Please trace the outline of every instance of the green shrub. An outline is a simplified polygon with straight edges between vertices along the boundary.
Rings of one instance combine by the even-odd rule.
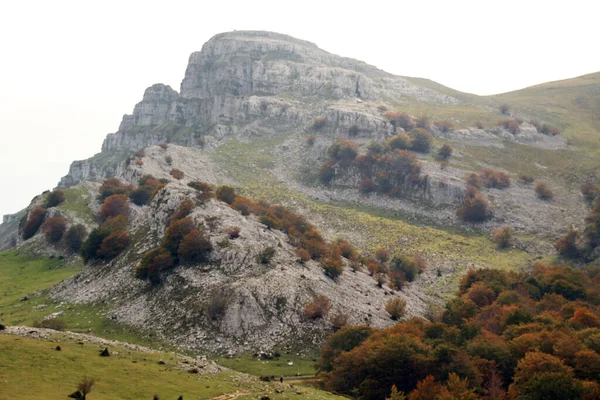
[[[509,246],[511,241],[513,237],[513,233],[510,227],[499,228],[494,230],[493,235],[493,241],[497,244],[499,248],[505,248]]]
[[[439,149],[437,154],[439,159],[443,161],[447,161],[451,156],[453,152],[453,148],[449,145],[445,144]]]
[[[409,132],[409,135],[412,141],[411,150],[424,153],[430,153],[433,142],[433,136],[429,132],[422,128],[417,128]]]
[[[235,199],[235,190],[232,186],[222,185],[217,188],[216,195],[217,199],[218,199],[228,204],[232,204]]]
[[[267,247],[261,252],[256,256],[256,260],[258,263],[265,264],[269,264],[272,259],[276,253],[276,252],[275,248],[271,247]]]
[[[87,232],[85,227],[81,224],[77,224],[69,228],[66,232],[65,236],[65,240],[68,246],[72,251],[76,252],[80,251],[82,245]]]
[[[60,189],[56,189],[49,193],[45,203],[45,208],[49,208],[54,207],[60,204],[65,201],[65,194],[63,190]]]

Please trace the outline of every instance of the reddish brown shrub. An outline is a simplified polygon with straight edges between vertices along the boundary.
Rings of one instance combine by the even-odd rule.
[[[507,104],[501,104],[499,107],[500,112],[504,115],[509,115],[510,113],[510,106]]]
[[[384,105],[378,105],[377,108],[378,111],[383,112],[385,112],[389,109]]]
[[[481,222],[489,218],[489,205],[487,199],[476,189],[472,187],[468,187],[467,194],[463,202],[457,211],[457,214],[462,220],[470,222]]]
[[[32,237],[36,234],[43,222],[46,215],[46,209],[41,206],[36,206],[29,214],[29,216],[23,228],[22,232],[22,236],[24,240],[26,240]]]
[[[343,270],[343,265],[341,259],[337,257],[330,256],[325,258],[321,259],[320,264],[323,269],[325,274],[329,277],[334,280],[342,274]]]
[[[529,184],[535,181],[534,177],[529,175],[523,174],[524,175],[520,175],[519,179],[520,179],[522,183]]]
[[[122,215],[127,216],[129,213],[129,205],[127,196],[124,194],[116,194],[110,196],[105,199],[103,204],[100,209],[98,214],[100,221],[104,221],[108,218],[113,216]]]
[[[194,201],[188,199],[184,199],[179,203],[178,207],[168,219],[166,224],[169,225],[175,221],[179,220],[188,216],[192,212],[195,207]]]
[[[320,168],[319,169],[319,178],[320,182],[326,185],[328,184],[334,179],[335,175],[335,162],[332,160],[328,160],[321,164]]]
[[[560,134],[560,131],[556,128],[552,126],[545,124],[543,125],[542,125],[540,129],[539,128],[540,133],[547,135],[555,136]]]
[[[322,129],[327,125],[327,121],[325,117],[321,116],[319,116],[314,119],[311,124],[311,129],[317,131],[321,130]]]
[[[309,252],[306,249],[302,248],[298,248],[295,252],[298,257],[299,257],[301,262],[303,263],[311,260],[311,256]]]
[[[228,204],[232,204],[236,197],[235,190],[232,186],[223,185],[218,187],[216,191],[216,198]]]
[[[507,130],[514,135],[518,134],[520,131],[520,125],[519,121],[515,119],[510,119],[512,120],[507,120],[499,122],[498,125],[503,127]]]
[[[385,304],[385,309],[390,315],[393,320],[397,320],[401,319],[404,315],[406,311],[406,300],[397,297],[390,300]]]
[[[416,125],[418,128],[422,128],[428,130],[430,129],[431,125],[431,124],[428,117],[426,116],[422,116],[416,120]]]
[[[509,187],[511,182],[509,176],[502,172],[494,170],[488,168],[484,168],[481,172],[479,176],[481,181],[485,187],[490,188],[494,188],[503,189]]]
[[[390,257],[388,251],[383,248],[377,248],[375,252],[375,257],[379,262],[384,263],[388,261],[389,261]]]
[[[373,181],[373,180],[369,178],[366,178],[362,180],[360,184],[359,189],[361,193],[366,194],[370,193],[376,190],[376,185]]]
[[[482,122],[478,121],[475,122],[475,127],[479,129],[484,129],[484,126]]]
[[[184,172],[176,168],[174,168],[168,173],[174,178],[178,180],[181,180],[184,176]]]
[[[454,129],[454,125],[452,121],[448,120],[443,120],[441,121],[440,121],[435,124],[440,131],[445,133],[448,132],[452,132]]]
[[[129,243],[129,240],[127,232],[123,230],[116,230],[109,234],[102,242],[100,248],[97,252],[98,257],[105,259],[111,259],[115,257],[119,254],[126,248]]]
[[[577,239],[577,231],[572,229],[566,234],[566,235],[560,238],[555,242],[554,246],[560,255],[570,258],[577,258],[580,256],[580,252],[578,248],[576,243]]]
[[[143,160],[138,158],[138,159],[135,160],[135,165],[137,166],[141,166],[145,163],[144,162]]]
[[[513,233],[510,227],[499,228],[494,230],[493,235],[493,241],[497,244],[499,248],[505,248],[509,246],[511,241],[513,237]]]
[[[581,193],[583,194],[585,200],[589,202],[593,202],[598,195],[599,191],[598,186],[590,182],[587,182],[582,185],[581,189]]]
[[[177,255],[177,253],[180,243],[186,235],[193,231],[197,229],[194,223],[190,217],[186,217],[172,222],[166,230],[163,241],[163,247],[171,252],[172,255]]]
[[[133,189],[132,185],[122,183],[118,178],[112,178],[110,179],[104,180],[99,190],[99,200],[103,200],[110,196],[118,194],[122,194],[129,195]]]
[[[232,208],[239,212],[243,215],[246,216],[250,214],[254,205],[253,200],[252,202],[249,198],[242,196],[236,195],[234,200],[231,205],[231,209]]]
[[[358,154],[359,150],[358,145],[354,141],[347,139],[340,139],[336,141],[329,147],[328,152],[330,159],[336,162],[339,162],[343,165],[347,166],[351,164]]]
[[[52,242],[56,242],[60,241],[66,229],[67,222],[65,218],[60,216],[55,216],[50,218],[49,218],[42,224],[41,229],[44,233],[48,241]]]
[[[188,262],[202,262],[207,260],[209,255],[213,248],[209,239],[205,237],[204,233],[200,230],[194,229],[186,235],[183,238],[178,248],[178,254],[181,260]]]
[[[306,139],[306,144],[309,146],[313,146],[315,144],[316,140],[316,136],[314,135],[308,135]]]
[[[174,261],[169,251],[163,248],[155,248],[145,253],[142,257],[142,262],[136,269],[136,276],[140,279],[148,279],[152,284],[156,284],[160,283],[160,272],[166,269],[170,268],[174,265]]]
[[[227,232],[229,239],[234,239],[239,238],[240,234],[241,228],[237,226],[232,227],[228,228],[226,232]]]
[[[538,197],[539,198],[543,200],[552,200],[554,196],[553,192],[551,191],[545,183],[541,182],[540,182],[536,184],[535,188],[535,192]]]
[[[159,147],[164,150],[166,150],[168,148],[168,144],[166,143],[163,143],[159,144]]]
[[[331,301],[325,296],[320,295],[313,298],[312,302],[305,306],[304,311],[304,316],[309,319],[315,319],[322,318],[330,311],[331,307]]]

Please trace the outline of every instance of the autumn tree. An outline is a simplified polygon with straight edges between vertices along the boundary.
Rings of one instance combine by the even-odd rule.
[[[108,197],[119,194],[129,195],[133,188],[131,185],[122,183],[118,178],[113,178],[104,180],[99,190],[99,194],[98,198],[102,201]]]
[[[27,219],[22,231],[22,236],[24,240],[26,240],[32,237],[36,234],[43,222],[46,215],[46,208],[40,206],[36,206],[29,214],[28,219]]]
[[[178,254],[178,250],[181,243],[185,236],[191,232],[197,229],[193,221],[190,217],[186,217],[172,222],[166,230],[163,241],[163,247],[171,252],[174,257]]]
[[[61,216],[56,216],[46,219],[42,225],[41,228],[47,240],[54,243],[58,242],[61,240],[66,229],[67,222],[65,218]]]
[[[104,221],[111,217],[119,215],[128,216],[129,212],[129,208],[128,199],[125,194],[116,194],[105,198],[104,202],[98,213],[99,221]]]
[[[183,238],[178,248],[178,254],[181,260],[192,263],[196,263],[206,261],[213,248],[209,239],[205,236],[203,232],[197,229],[194,229],[186,235]]]

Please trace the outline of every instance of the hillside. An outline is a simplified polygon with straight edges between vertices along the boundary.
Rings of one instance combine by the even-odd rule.
[[[52,243],[43,229],[24,239],[28,222],[45,206],[41,221],[62,217],[68,229],[78,225],[100,244],[111,234],[120,251],[89,260],[80,272],[44,292],[50,301],[99,310],[117,325],[144,332],[188,350],[220,353],[251,352],[283,346],[312,352],[335,327],[332,316],[342,314],[350,324],[366,323],[380,328],[394,323],[384,306],[392,297],[407,300],[406,316],[423,316],[441,306],[457,290],[460,277],[468,270],[488,267],[500,269],[529,268],[538,260],[558,261],[553,242],[573,225],[580,227],[590,206],[578,191],[581,183],[598,180],[598,162],[595,155],[598,133],[598,74],[547,84],[497,96],[483,97],[462,93],[428,80],[391,75],[365,63],[327,53],[311,43],[275,33],[238,31],[216,35],[191,56],[179,91],[160,83],[149,87],[130,115],[125,115],[117,131],[107,135],[100,153],[87,160],[75,161],[57,186],[66,196],[60,204],[48,205],[49,193],[38,195],[21,215],[7,218],[0,228],[1,248],[16,248],[21,255],[52,256],[79,266],[80,259],[64,240]],[[180,262],[176,246],[155,284],[135,276],[150,251],[164,245],[173,216],[185,200],[194,205],[185,216],[211,245],[210,253],[189,262]],[[111,225],[103,215],[102,181],[117,178],[127,205],[126,218]],[[490,204],[483,222],[465,221],[456,211],[472,196],[470,174],[477,174],[477,193]],[[303,216],[301,235],[268,219],[282,210],[259,202],[263,199]],[[234,186],[244,209],[193,187],[194,183]],[[332,311],[326,318],[306,318],[305,308],[319,295],[331,299]],[[308,248],[305,227],[327,246],[326,250],[301,262],[298,251]],[[489,239],[493,229],[510,226],[515,236],[505,250]],[[387,187],[383,178],[404,168],[398,154],[410,160],[411,172]],[[424,264],[410,281],[405,279],[406,260],[414,259]],[[426,133],[427,149],[413,147],[417,125]],[[533,187],[542,182],[553,192],[553,198],[539,198]],[[149,200],[137,204],[125,197],[146,190]],[[352,159],[336,158],[334,148],[344,143]],[[444,144],[453,148],[450,157],[442,161],[437,154]],[[343,239],[356,249],[356,254],[342,256]],[[329,165],[332,174],[326,183],[321,176],[322,165]],[[333,259],[340,276],[332,276],[326,261]],[[365,179],[373,180],[373,189],[366,193],[361,186]],[[488,184],[490,177],[502,176],[503,185]],[[266,249],[275,254],[264,263],[259,260]],[[357,160],[373,162],[365,174]],[[391,256],[374,259],[378,249],[385,250]],[[411,141],[392,150],[392,141]],[[229,237],[231,228],[240,228],[239,237]],[[220,310],[217,316],[208,311],[213,305]]]

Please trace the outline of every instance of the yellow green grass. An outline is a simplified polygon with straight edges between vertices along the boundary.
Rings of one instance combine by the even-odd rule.
[[[85,376],[95,379],[96,383],[92,391],[88,396],[88,400],[141,399],[152,399],[156,393],[163,399],[176,399],[179,395],[186,399],[211,399],[224,394],[245,393],[238,399],[255,399],[259,396],[268,396],[272,399],[341,399],[331,394],[306,387],[293,387],[276,383],[264,383],[255,378],[231,371],[214,374],[190,374],[177,354],[160,352],[152,353],[132,351],[124,348],[110,347],[111,357],[99,357],[99,345],[88,343],[81,345],[59,334],[49,340],[40,340],[0,334],[0,352],[2,359],[0,366],[0,400],[17,399],[64,399],[75,390],[79,381]],[[56,345],[60,345],[61,351],[55,351]],[[165,365],[158,364],[161,359]]]
[[[291,207],[303,213],[324,232],[333,238],[346,232],[359,233],[364,240],[363,250],[372,252],[378,247],[384,247],[393,253],[397,252],[410,254],[418,252],[426,256],[467,264],[471,263],[484,267],[503,268],[523,268],[532,262],[533,256],[519,250],[500,251],[490,239],[479,232],[467,233],[449,229],[444,229],[408,222],[389,213],[370,209],[363,206],[341,203],[324,203],[313,200],[277,180],[269,171],[272,162],[270,152],[273,146],[282,142],[282,136],[265,140],[257,140],[250,143],[242,143],[233,138],[224,144],[213,156],[233,177],[244,184],[240,190],[254,199],[265,199]]]

